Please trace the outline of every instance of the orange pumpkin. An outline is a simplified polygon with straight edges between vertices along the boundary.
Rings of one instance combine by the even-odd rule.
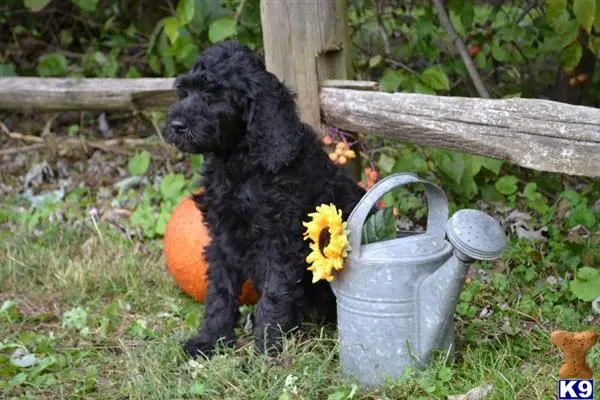
[[[211,240],[207,229],[203,223],[202,214],[197,208],[191,196],[185,198],[174,208],[165,228],[164,239],[164,252],[167,269],[179,287],[187,294],[199,302],[204,303],[207,287],[206,271],[207,263],[203,254],[203,249]],[[250,281],[244,281],[240,298],[240,304],[255,304],[260,296],[253,289]]]

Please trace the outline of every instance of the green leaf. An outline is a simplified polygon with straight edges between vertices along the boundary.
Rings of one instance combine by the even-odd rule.
[[[195,383],[190,387],[189,392],[190,394],[195,395],[203,395],[205,392],[205,385],[202,383]]]
[[[573,11],[576,18],[579,23],[586,31],[586,32],[590,33],[593,25],[596,13],[596,0],[574,0],[573,7]]]
[[[461,179],[461,193],[469,199],[471,199],[478,194],[478,187],[476,183],[472,174],[465,173]]]
[[[537,192],[537,185],[535,182],[531,182],[527,184],[523,190],[523,195],[529,200],[530,200],[534,201],[538,199],[540,195],[541,194]]]
[[[183,174],[170,174],[165,176],[161,182],[160,187],[160,191],[164,199],[179,200],[179,197],[183,194],[182,192],[185,186],[185,178]]]
[[[596,57],[600,58],[600,37],[591,37],[590,40],[590,49],[596,56]]]
[[[573,206],[575,206],[581,202],[582,198],[580,194],[572,190],[566,190],[560,194],[560,197],[567,199],[571,204]]]
[[[555,21],[557,21],[561,15],[567,11],[567,0],[546,0],[546,16],[547,20],[550,25],[554,25]]]
[[[209,39],[211,43],[215,43],[223,40],[235,35],[237,30],[237,22],[235,18],[229,17],[222,17],[211,23],[209,30]]]
[[[494,43],[491,50],[492,57],[499,62],[505,62],[509,60],[510,60],[510,52],[503,47],[497,42],[494,42]]]
[[[195,12],[195,0],[180,0],[177,9],[177,15],[180,21],[184,24],[188,24],[193,20]]]
[[[95,11],[98,5],[98,0],[72,0],[73,3],[83,10],[89,12]]]
[[[562,52],[560,56],[560,62],[561,66],[567,73],[571,72],[578,66],[581,59],[582,53],[582,46],[578,43],[573,43],[565,48]]]
[[[498,175],[500,171],[503,164],[503,161],[501,160],[484,157],[480,157],[481,159],[481,166],[485,168],[497,175]]]
[[[29,374],[22,372],[14,376],[10,381],[10,386],[18,386],[25,382],[27,379]]]
[[[6,63],[4,64],[0,63],[0,77],[8,77],[17,76],[15,65],[12,63]]]
[[[379,81],[379,85],[385,90],[389,92],[393,92],[397,90],[401,86],[405,79],[401,72],[392,70],[387,70]]]
[[[444,71],[439,68],[435,67],[428,67],[421,75],[422,81],[432,88],[439,91],[443,90],[448,91],[450,87],[448,77]]]
[[[469,31],[473,22],[475,15],[475,8],[473,0],[464,0],[464,3],[460,12],[460,20],[464,30]]]
[[[373,68],[380,64],[382,60],[382,56],[380,55],[376,55],[372,57],[371,57],[369,61],[369,68]]]
[[[600,34],[600,0],[596,0],[595,9],[594,28],[596,34]],[[599,58],[600,56],[599,57],[597,52],[596,54]]]
[[[373,215],[368,218],[363,226],[362,233],[362,245],[379,241],[394,239],[396,235],[395,221],[392,210],[390,207],[377,210]]]
[[[462,178],[465,172],[465,166],[464,157],[459,153],[447,151],[435,151],[431,153],[436,166],[443,175],[457,185],[461,185]]]
[[[195,171],[199,171],[202,166],[204,162],[204,158],[202,154],[195,154],[190,156],[190,165],[192,170]]]
[[[69,126],[68,131],[68,136],[71,137],[75,136],[79,133],[80,129],[80,126],[76,124],[73,124]]]
[[[346,398],[347,392],[345,389],[339,389],[334,392],[328,395],[327,400],[342,400]]]
[[[506,195],[510,195],[516,193],[518,188],[518,178],[514,176],[504,176],[497,181],[495,185],[496,189],[500,192]]]
[[[159,57],[155,55],[151,55],[148,59],[148,66],[149,64],[151,70],[156,74],[160,74],[161,70],[161,67]]]
[[[585,226],[590,229],[592,229],[596,223],[596,218],[594,210],[590,207],[583,203],[576,206],[573,210],[569,218],[571,227],[580,224]]]
[[[55,53],[50,53],[40,58],[36,69],[39,75],[43,77],[59,76],[63,76],[67,73],[68,63],[66,57],[62,53],[54,52]]]
[[[147,321],[143,319],[139,319],[132,323],[127,330],[128,333],[135,337],[139,339],[144,339],[152,335],[152,331],[147,325]]]
[[[392,169],[392,173],[405,172],[410,172],[419,173],[427,171],[427,164],[425,160],[418,154],[413,152],[413,153],[404,154],[397,160]]]
[[[164,19],[164,31],[172,45],[174,44],[179,37],[179,33],[180,23],[178,19],[174,17],[169,17]]]
[[[600,296],[600,271],[590,267],[582,267],[577,271],[575,279],[570,284],[570,289],[576,297],[584,301],[591,301]]]
[[[51,0],[24,0],[24,4],[29,10],[33,12],[37,12],[43,9],[50,1]]]
[[[420,83],[419,82],[415,82],[412,90],[415,94],[416,93],[431,95],[436,95],[437,93],[435,90],[428,86]]]
[[[437,374],[438,378],[439,379],[444,382],[449,382],[452,378],[452,374],[453,376],[451,369],[445,366],[442,366],[438,372]]]
[[[87,311],[81,307],[76,307],[68,311],[63,314],[62,325],[65,328],[82,329],[86,326],[87,322]]]
[[[395,159],[385,154],[381,154],[379,160],[377,164],[382,170],[383,171],[387,173],[390,173],[395,163]]]
[[[150,153],[146,151],[138,153],[129,160],[128,165],[128,171],[131,176],[140,176],[144,175],[147,171],[150,165],[151,157]]]

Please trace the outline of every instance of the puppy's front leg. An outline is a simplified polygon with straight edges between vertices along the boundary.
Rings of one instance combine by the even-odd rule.
[[[255,349],[257,353],[269,352],[268,353],[278,352],[282,351],[282,335],[296,327],[302,322],[304,306],[304,293],[300,279],[296,279],[290,275],[290,269],[280,268],[269,270],[269,275],[262,289],[261,296],[258,302],[255,317]]]
[[[239,317],[238,300],[241,288],[242,280],[237,270],[233,268],[229,268],[224,259],[223,254],[214,242],[207,247],[206,257],[209,265],[207,274],[208,286],[205,301],[205,311],[203,324],[198,334],[188,339],[184,344],[184,350],[189,356],[194,357],[200,355],[211,357],[217,344],[222,344],[226,346],[232,346],[235,342],[235,325]]]

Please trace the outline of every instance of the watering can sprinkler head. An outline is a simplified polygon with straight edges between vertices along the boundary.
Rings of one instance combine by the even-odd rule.
[[[456,212],[448,221],[446,231],[448,239],[453,246],[455,255],[459,260],[465,263],[471,263],[476,260],[481,260],[490,261],[499,257],[506,244],[506,237],[502,228],[498,222],[490,216],[478,210],[465,209]]]

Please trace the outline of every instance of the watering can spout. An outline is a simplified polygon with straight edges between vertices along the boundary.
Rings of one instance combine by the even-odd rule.
[[[506,244],[506,238],[503,230],[498,222],[479,210],[458,210],[447,223],[446,232],[448,239],[454,248],[454,257],[450,258],[434,272],[430,275],[423,279],[419,287],[419,346],[418,357],[423,360],[428,360],[433,350],[448,349],[453,345],[454,319],[454,311],[464,284],[466,266],[476,260],[493,260],[499,257]]]

